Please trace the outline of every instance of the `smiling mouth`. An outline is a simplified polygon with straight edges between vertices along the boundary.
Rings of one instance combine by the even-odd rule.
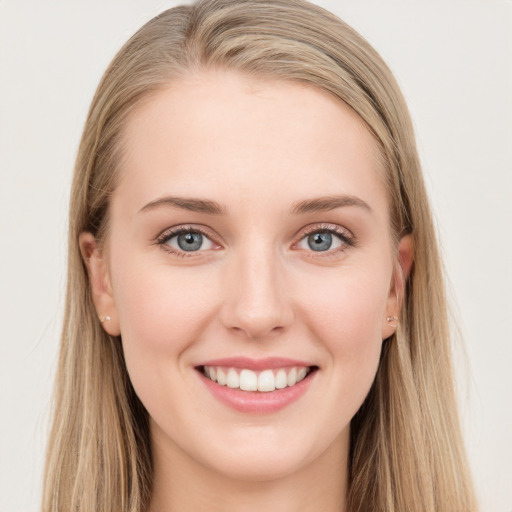
[[[195,368],[199,371],[208,379],[222,386],[227,386],[228,388],[251,392],[270,392],[294,386],[306,378],[319,368],[316,366],[295,366],[283,368],[268,369],[261,371],[255,371],[248,369],[220,366],[212,366],[202,365]]]

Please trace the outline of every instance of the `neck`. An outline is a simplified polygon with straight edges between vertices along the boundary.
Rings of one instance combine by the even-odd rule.
[[[269,480],[242,480],[230,475],[222,474],[198,462],[168,440],[152,440],[154,475],[152,497],[148,512],[184,512],[202,510],[213,512],[259,512],[266,509],[275,512],[318,512],[345,512],[348,470],[348,428],[321,456],[292,473]]]

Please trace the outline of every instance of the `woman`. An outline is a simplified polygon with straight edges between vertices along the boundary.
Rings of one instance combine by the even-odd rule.
[[[461,511],[476,510],[456,414],[441,267],[408,112],[392,75],[375,51],[348,26],[324,10],[301,1],[212,1],[168,10],[145,25],[119,52],[101,81],[91,107],[78,154],[71,200],[67,305],[57,381],[57,405],[48,454],[44,510],[238,510]]]

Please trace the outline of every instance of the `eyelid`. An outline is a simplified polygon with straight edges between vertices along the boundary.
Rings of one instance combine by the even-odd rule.
[[[315,232],[331,232],[339,235],[344,237],[348,239],[354,239],[353,235],[348,229],[335,224],[325,223],[318,224],[314,224],[305,227],[301,234],[301,238]]]
[[[167,228],[159,234],[156,238],[156,243],[164,243],[170,238],[179,234],[189,232],[196,232],[201,234],[209,238],[212,238],[212,234],[201,226],[195,225],[187,225],[180,225],[174,226]]]
[[[333,234],[341,240],[344,246],[337,248],[324,251],[305,251],[313,254],[316,257],[328,257],[345,250],[356,245],[357,241],[354,235],[348,229],[335,224],[325,223],[308,225],[300,231],[300,235],[296,235],[296,240],[293,245],[295,246],[312,233],[325,232]],[[220,244],[214,240],[219,237],[215,236],[207,229],[199,225],[187,224],[185,225],[179,225],[167,228],[156,237],[156,244],[162,246],[163,249],[176,255],[185,257],[198,256],[198,253],[203,253],[213,249],[190,251],[190,252],[178,250],[167,245],[166,242],[172,238],[183,233],[196,232],[204,236],[220,249]]]
[[[212,249],[193,251],[188,252],[188,251],[179,250],[167,244],[168,241],[177,236],[183,233],[188,233],[192,232],[199,233],[206,238],[219,249],[220,245],[215,240],[216,237],[211,234],[210,231],[201,226],[195,225],[179,225],[167,228],[156,237],[156,244],[162,247],[162,249],[174,255],[181,257],[192,257],[197,256],[202,253],[207,252]]]
[[[355,236],[347,229],[335,224],[322,223],[308,226],[309,227],[304,228],[294,245],[296,245],[309,235],[320,232],[325,232],[333,234],[341,240],[344,246],[332,250],[320,251],[317,252],[312,250],[307,252],[313,253],[315,257],[330,257],[338,252],[342,252],[348,248],[346,247],[354,247],[357,243]]]

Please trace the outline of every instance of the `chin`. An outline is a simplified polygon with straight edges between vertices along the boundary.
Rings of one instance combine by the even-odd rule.
[[[234,453],[224,458],[217,458],[213,464],[209,464],[210,468],[218,474],[233,480],[237,480],[247,482],[259,482],[279,480],[297,472],[304,466],[304,459],[297,454],[283,453],[276,453],[275,449],[271,455],[261,451],[257,454],[253,453],[236,454]]]
[[[220,475],[236,480],[248,482],[262,482],[282,479],[305,470],[309,467],[313,468],[316,462],[331,454],[344,452],[348,439],[348,428],[338,436],[333,433],[333,439],[328,435],[322,435],[316,431],[285,428],[280,431],[279,427],[267,425],[263,427],[226,432],[223,442],[209,443],[210,448],[207,452],[203,452],[203,464]]]

